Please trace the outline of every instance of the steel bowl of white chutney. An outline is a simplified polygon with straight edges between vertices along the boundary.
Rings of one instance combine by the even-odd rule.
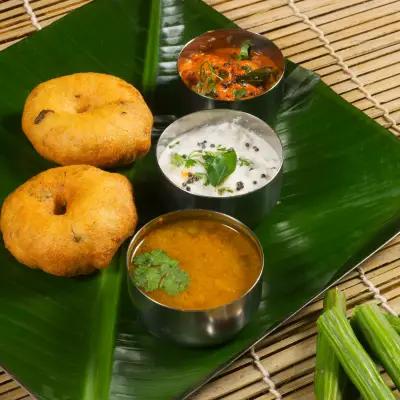
[[[251,228],[257,226],[279,201],[281,189],[284,157],[282,144],[278,136],[270,126],[260,119],[248,113],[227,109],[215,109],[199,111],[180,118],[167,127],[160,137],[156,149],[157,162],[161,171],[163,186],[163,199],[169,211],[189,209],[207,209],[227,214],[239,220]]]

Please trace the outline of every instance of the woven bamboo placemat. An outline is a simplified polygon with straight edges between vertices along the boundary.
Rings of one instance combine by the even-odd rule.
[[[400,0],[204,0],[243,28],[262,34],[275,41],[287,57],[299,64],[318,73],[326,83],[347,100],[397,135],[398,131],[394,123],[400,124]],[[322,308],[322,301],[317,299],[257,346],[254,353],[241,358],[201,390],[192,400],[224,399],[229,400],[272,400],[280,396],[286,400],[313,400],[313,373],[315,365],[316,327],[315,322]],[[338,285],[346,294],[350,311],[355,305],[368,301],[382,303],[382,299],[374,299],[376,288],[394,311],[400,313],[400,237],[398,237],[360,266],[373,287],[369,287],[358,270],[350,274]],[[74,9],[86,4],[90,0],[31,0],[30,4],[23,0],[0,0],[0,51],[36,31],[38,27],[45,27]],[[33,399],[25,390],[0,369],[0,400]],[[393,387],[388,376],[384,373],[384,378]],[[29,15],[32,10],[36,19]],[[254,359],[259,359],[258,368]],[[273,384],[277,392],[271,390]]]

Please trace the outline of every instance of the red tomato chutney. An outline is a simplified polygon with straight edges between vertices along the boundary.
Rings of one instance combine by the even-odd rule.
[[[258,96],[264,93],[273,87],[279,80],[283,71],[267,56],[252,50],[250,46],[246,43],[240,48],[221,48],[206,52],[194,52],[190,57],[180,60],[179,65],[179,72],[182,79],[189,88],[198,93],[218,100],[231,101],[242,100]]]

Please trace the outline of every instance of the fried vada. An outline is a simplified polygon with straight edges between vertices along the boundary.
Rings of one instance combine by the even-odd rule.
[[[151,144],[151,131],[153,123],[153,116],[138,90],[120,78],[100,73],[79,73],[53,79],[40,84],[29,94],[25,104],[22,119],[22,129],[36,150],[42,157],[61,165],[85,164],[100,167],[109,167],[128,164],[147,153]]]
[[[130,182],[124,175],[106,172],[94,167],[85,165],[76,165],[50,169],[39,174],[20,186],[5,199],[1,211],[0,225],[6,247],[17,260],[28,267],[41,269],[48,273],[59,276],[72,276],[89,274],[96,270],[106,268],[122,242],[133,233],[137,223],[137,214],[133,199],[133,190]]]

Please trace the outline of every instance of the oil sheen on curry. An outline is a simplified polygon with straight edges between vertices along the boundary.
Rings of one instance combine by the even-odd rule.
[[[229,303],[241,297],[253,286],[259,276],[262,266],[262,261],[258,250],[253,242],[245,235],[217,221],[201,219],[191,219],[165,223],[150,231],[135,251],[130,272],[136,285],[155,301],[172,308],[183,310],[202,310],[215,308]]]
[[[261,95],[271,89],[279,80],[282,74],[282,70],[266,55],[253,50],[249,42],[245,41],[240,48],[220,48],[205,52],[200,51],[192,54],[187,58],[182,59],[179,63],[179,72],[182,79],[188,87],[198,93],[218,100],[229,101],[244,100]]]

